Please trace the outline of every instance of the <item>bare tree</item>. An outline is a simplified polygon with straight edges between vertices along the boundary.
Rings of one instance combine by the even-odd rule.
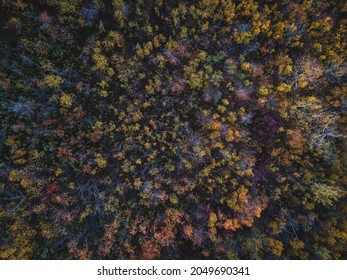
[[[340,116],[335,112],[324,108],[319,99],[313,96],[309,96],[311,97],[300,99],[294,107],[294,115],[297,121],[301,126],[305,128],[307,137],[309,142],[309,146],[311,150],[322,151],[324,154],[325,158],[332,160],[334,154],[332,150],[333,144],[336,139],[346,137],[346,135],[338,130],[337,121]]]

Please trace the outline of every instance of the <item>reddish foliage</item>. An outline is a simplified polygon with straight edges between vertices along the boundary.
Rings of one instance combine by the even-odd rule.
[[[9,79],[5,80],[2,84],[2,86],[3,90],[7,90],[11,82],[11,81],[12,80]]]
[[[47,11],[43,11],[45,12],[40,13],[39,17],[40,21],[42,21],[44,23],[48,23],[53,19],[48,15]]]
[[[47,194],[51,195],[52,194],[55,192],[57,192],[60,188],[57,183],[58,182],[53,182],[49,187],[48,185],[48,189]]]
[[[58,182],[53,182],[52,184],[47,187],[47,191],[45,196],[42,199],[42,203],[46,203],[49,198],[56,192],[60,190],[60,188],[58,184],[56,183]]]

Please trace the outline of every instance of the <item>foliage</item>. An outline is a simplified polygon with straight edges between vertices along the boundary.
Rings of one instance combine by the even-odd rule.
[[[345,259],[347,235],[346,211],[347,159],[346,20],[343,16],[346,12],[345,1],[202,0],[196,1],[128,0],[73,0],[3,0],[0,5],[0,103],[1,109],[0,154],[0,259],[302,259]]]

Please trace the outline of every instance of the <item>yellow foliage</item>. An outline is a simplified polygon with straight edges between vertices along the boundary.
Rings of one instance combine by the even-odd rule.
[[[28,188],[26,187],[32,186],[32,180],[26,177],[22,179],[21,179],[20,183],[23,188]]]
[[[22,173],[20,170],[16,169],[14,170],[12,170],[9,175],[9,181],[19,181],[21,179]]]
[[[59,169],[56,169],[55,174],[57,177],[61,175],[62,173],[63,175],[63,170],[61,168],[57,168]]]
[[[286,93],[290,92],[291,88],[291,86],[285,83],[281,83],[277,88],[277,91],[281,92]]]
[[[69,94],[63,94],[62,96],[61,94],[60,101],[60,105],[65,108],[70,108],[72,106],[73,100],[73,95]]]
[[[244,62],[241,66],[242,70],[248,71],[250,68],[250,63],[246,62]]]
[[[93,58],[95,64],[93,68],[93,70],[106,70],[106,69],[108,65],[108,63],[106,57],[100,54],[95,54],[94,53]]]
[[[286,26],[287,25],[283,22],[280,22],[274,25],[273,39],[274,38],[275,40],[279,40],[279,39],[283,38]]]
[[[210,228],[214,228],[215,226],[215,224],[217,220],[217,215],[215,213],[211,212],[209,217],[209,221],[208,226]]]
[[[141,186],[142,182],[140,178],[136,178],[134,182],[134,186],[137,188],[139,188]]]
[[[269,90],[264,86],[260,86],[259,90],[259,94],[262,95],[263,95],[265,96],[269,94]]]
[[[291,239],[293,240],[290,240],[290,244],[291,246],[294,250],[299,249],[303,249],[304,247],[304,242],[300,240],[295,239]]]
[[[92,126],[93,130],[102,130],[103,126],[103,122],[100,121],[96,121],[93,126],[93,128]]]
[[[232,209],[237,212],[241,212],[240,213],[244,211],[244,207],[245,205],[248,201],[248,196],[247,198],[248,192],[249,191],[242,186],[236,191],[234,192],[233,193],[228,201],[227,199],[227,205]]]
[[[276,240],[272,238],[270,238],[268,242],[269,247],[271,248],[271,252],[277,256],[280,257],[282,255],[283,245],[281,241]]]
[[[63,80],[60,76],[54,75],[46,75],[43,80],[44,85],[50,88],[56,89],[57,88],[62,84]]]
[[[95,162],[100,169],[102,169],[106,167],[107,165],[107,160],[104,159],[100,153],[97,153],[95,156]]]
[[[314,45],[314,49],[315,48],[317,52],[321,52],[322,50],[322,45],[319,43],[315,43]]]

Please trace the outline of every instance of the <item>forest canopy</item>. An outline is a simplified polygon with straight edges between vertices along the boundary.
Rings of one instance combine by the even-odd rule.
[[[346,259],[347,223],[346,219],[347,153],[346,20],[347,2],[338,0],[325,1],[317,0],[202,0],[196,1],[144,0],[0,0],[0,259]]]

